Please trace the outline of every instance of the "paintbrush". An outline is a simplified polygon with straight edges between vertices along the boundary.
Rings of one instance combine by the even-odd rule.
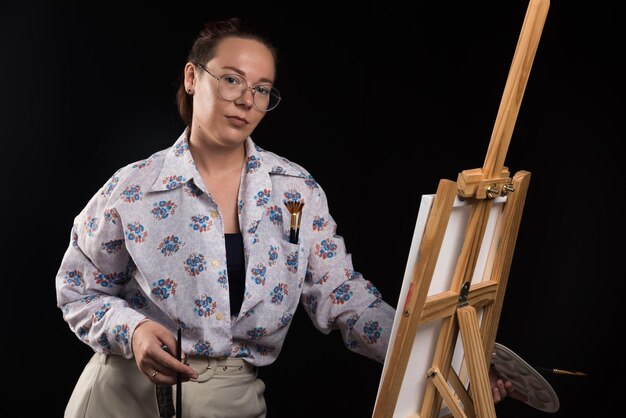
[[[588,374],[584,372],[559,369],[554,368],[534,367],[537,371],[544,373],[560,374],[565,375],[583,376],[587,376]]]
[[[302,209],[304,205],[304,202],[294,201],[284,201],[285,205],[290,213],[290,221],[289,242],[294,244],[298,243],[299,236],[299,232],[301,217]]]
[[[176,390],[176,405],[175,409],[176,413],[176,418],[182,418],[182,380],[180,371],[177,373]],[[178,327],[177,334],[177,341],[176,356],[178,361],[181,361],[182,355],[182,334],[181,329],[182,328]]]

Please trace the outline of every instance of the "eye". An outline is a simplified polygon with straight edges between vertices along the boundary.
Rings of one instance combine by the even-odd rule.
[[[242,79],[237,76],[233,75],[226,75],[222,76],[222,79],[227,85],[232,86],[238,86],[242,84]]]
[[[269,86],[259,85],[261,86],[256,86],[254,89],[256,94],[262,95],[263,96],[269,96],[272,88],[273,87]]]

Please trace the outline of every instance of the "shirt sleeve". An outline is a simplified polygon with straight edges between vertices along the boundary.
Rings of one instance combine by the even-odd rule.
[[[325,194],[320,187],[317,201],[306,204],[314,215],[312,227],[313,231],[306,275],[303,286],[302,302],[315,327],[325,334],[334,329],[339,329],[345,344],[348,349],[382,363],[384,360],[390,337],[395,313],[394,309],[384,301],[381,294],[374,285],[353,268],[351,256],[347,251],[342,237],[336,234],[336,224],[330,214]]]
[[[120,355],[126,358],[132,358],[131,336],[137,324],[145,317],[131,308],[125,300],[120,297],[120,292],[131,276],[133,265],[124,242],[124,232],[118,212],[111,206],[112,196],[119,177],[114,175],[109,181],[89,202],[79,215],[75,217],[71,233],[70,243],[64,255],[56,277],[57,306],[62,310],[64,319],[79,339],[91,347],[94,351]]]

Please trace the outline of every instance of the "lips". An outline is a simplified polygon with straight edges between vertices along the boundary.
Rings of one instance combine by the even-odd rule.
[[[237,127],[244,127],[248,125],[249,123],[246,118],[232,115],[234,116],[226,116],[230,123]]]

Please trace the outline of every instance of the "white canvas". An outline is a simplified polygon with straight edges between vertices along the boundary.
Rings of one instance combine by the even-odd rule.
[[[417,331],[394,413],[392,418],[406,418],[420,411],[426,387],[427,372],[431,367],[442,320],[435,320],[419,326]],[[456,197],[430,286],[428,296],[450,290],[456,263],[464,241],[464,235],[473,205]],[[379,394],[397,332],[417,258],[418,252],[430,210],[434,201],[435,195],[423,195],[419,210],[398,303],[389,347],[379,386]],[[497,226],[506,198],[500,197],[493,200],[493,204],[472,279],[473,284],[489,278],[493,261],[490,254]],[[463,357],[463,349],[459,335],[452,364],[463,379],[465,373],[460,373]],[[439,416],[445,415],[449,413],[445,407]],[[482,316],[479,310],[479,321]]]

